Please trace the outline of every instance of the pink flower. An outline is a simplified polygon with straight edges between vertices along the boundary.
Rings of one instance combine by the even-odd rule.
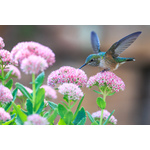
[[[29,42],[21,42],[19,43],[15,46],[13,48],[11,52],[11,54],[13,59],[19,61],[21,63],[23,59],[27,58],[31,55],[41,56],[44,60],[45,59],[48,65],[49,66],[53,65],[54,62],[55,64],[55,55],[51,49],[43,45],[36,42],[31,41]]]
[[[9,51],[2,49],[0,51],[0,59],[3,63],[5,65],[11,64],[16,65],[18,65],[18,62],[17,61],[13,61]]]
[[[12,65],[7,65],[7,66],[4,70],[4,72],[8,72],[12,70],[13,70],[12,75],[13,75],[19,79],[21,78],[21,74],[18,68]],[[0,72],[1,74],[1,70],[0,68]]]
[[[1,49],[5,46],[5,42],[4,44],[3,39],[4,38],[0,37],[0,49]]]
[[[47,85],[43,85],[40,87],[45,89],[45,97],[49,99],[56,99],[57,98],[56,91],[51,87]]]
[[[5,108],[0,108],[0,120],[5,122],[6,120],[10,120],[11,118],[10,114],[3,109]]]
[[[110,87],[115,91],[118,92],[119,90],[123,90],[125,89],[125,85],[121,78],[120,78],[113,73],[113,72],[112,72],[107,71],[98,73],[94,76],[90,77],[87,83],[87,87],[90,87],[96,85],[100,86],[104,86],[104,83],[108,84],[106,85]]]
[[[32,89],[31,89],[28,87],[24,86],[25,88],[29,93],[30,94],[33,92]],[[17,94],[18,98],[19,97],[23,96],[22,92],[18,89]]]
[[[101,111],[96,111],[98,112],[94,112],[92,115],[92,117],[96,119],[97,117],[98,119],[98,121],[101,116]],[[110,113],[109,111],[108,113],[108,111],[104,109],[103,112],[103,119],[105,120],[109,117]],[[116,118],[112,115],[109,120],[110,123],[117,124],[117,119],[114,119]]]
[[[80,69],[76,69],[72,67],[68,66],[65,66],[61,67],[61,68],[57,70],[52,72],[48,77],[47,82],[47,84],[54,87],[56,84],[69,83],[73,83],[78,85],[79,86],[86,86],[87,80],[87,76],[84,71]]]
[[[64,95],[67,95],[69,100],[79,100],[79,98],[83,96],[83,93],[80,88],[76,85],[72,83],[64,83],[58,87],[59,94],[60,93]]]
[[[46,118],[44,118],[37,114],[33,114],[27,117],[27,121],[23,123],[25,124],[23,125],[48,125],[49,123]]]
[[[27,74],[33,74],[31,73],[37,74],[41,71],[44,71],[48,66],[48,65],[45,59],[40,56],[30,55],[32,56],[30,56],[27,58],[23,59],[23,61],[21,63],[21,67],[20,67],[22,71],[26,73]]]
[[[2,103],[6,103],[12,101],[13,97],[10,90],[6,87],[2,85],[0,85],[0,100]]]

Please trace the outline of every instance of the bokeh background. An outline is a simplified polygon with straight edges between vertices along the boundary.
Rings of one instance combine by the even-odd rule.
[[[45,71],[46,77],[44,83],[45,85],[47,82],[47,78],[51,71],[58,69],[62,66],[70,66],[78,68],[83,64],[86,58],[89,54],[93,53],[91,45],[90,36],[91,31],[95,31],[98,35],[100,40],[101,46],[101,51],[107,51],[111,46],[114,43],[125,36],[131,33],[138,31],[142,31],[142,33],[134,43],[127,49],[121,55],[121,57],[133,57],[137,60],[134,62],[128,62],[119,67],[119,69],[113,72],[118,76],[124,81],[126,86],[125,91],[121,91],[112,96],[106,98],[107,104],[106,109],[110,112],[115,109],[114,115],[118,121],[118,125],[145,125],[150,124],[150,26],[144,25],[78,25],[24,25],[4,25],[0,27],[0,35],[4,40],[5,44],[4,48],[10,51],[18,42],[27,41],[33,41],[38,42],[52,49],[56,56],[56,61],[54,65],[50,67]],[[96,99],[98,95],[92,91],[97,88],[91,88],[93,89],[82,88],[83,92],[85,93],[85,97],[82,106],[91,113],[92,113],[98,110],[98,107],[96,103]],[[28,83],[31,82],[31,76],[21,73],[22,77],[21,80],[14,79],[15,82],[19,82],[29,87],[32,86]],[[96,74],[100,70],[96,67],[86,66],[83,69],[87,75],[89,77]],[[58,98],[53,102],[57,103],[61,102],[63,96],[58,93]],[[90,124],[89,118],[86,124]]]

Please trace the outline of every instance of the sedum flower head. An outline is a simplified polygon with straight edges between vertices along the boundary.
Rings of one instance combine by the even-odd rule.
[[[2,85],[0,85],[0,100],[2,103],[6,103],[12,101],[13,97],[10,90],[6,87]]]
[[[65,66],[61,67],[61,68],[57,70],[52,72],[48,77],[47,82],[47,84],[54,87],[56,84],[69,83],[73,83],[78,85],[79,86],[86,86],[87,80],[87,76],[84,71],[80,69],[76,69],[72,67],[68,66]]]
[[[91,87],[95,85],[101,86],[105,86],[103,85],[105,84],[110,87],[115,91],[118,92],[119,90],[123,90],[125,89],[125,85],[121,78],[120,78],[113,73],[113,72],[112,72],[107,71],[98,73],[94,76],[90,77],[87,83],[87,87]]]
[[[48,99],[56,99],[57,98],[56,91],[51,87],[47,85],[43,85],[40,87],[45,89],[45,97]]]
[[[3,109],[5,108],[0,108],[0,120],[5,122],[6,120],[10,120],[11,118],[10,114]]]
[[[67,95],[69,100],[79,100],[79,98],[83,96],[83,92],[81,90],[76,84],[70,83],[64,83],[58,87],[59,94],[60,93],[64,95]]]
[[[98,112],[94,112],[92,115],[92,117],[99,120],[99,119],[101,116],[101,111],[96,111]],[[108,113],[108,111],[104,109],[103,112],[103,119],[105,120],[109,117],[110,113],[109,111]],[[114,119],[116,118],[112,115],[109,120],[109,122],[113,124],[117,124],[117,119]]]
[[[19,79],[21,79],[21,74],[19,70],[16,66],[12,65],[6,65],[8,66],[4,69],[4,73],[5,71],[6,73],[12,70],[13,70],[12,75],[13,75]],[[1,70],[0,68],[0,72],[1,74]]]
[[[39,116],[41,115],[35,114],[33,114],[27,117],[27,121],[23,123],[25,124],[23,125],[48,125],[49,123],[46,118]]]
[[[31,41],[27,42],[21,42],[19,43],[15,46],[13,48],[11,52],[12,58],[15,60],[19,61],[21,63],[23,59],[27,58],[31,55],[34,55],[39,56],[46,60],[46,61],[48,65],[49,66],[53,65],[54,62],[55,64],[55,55],[51,49],[39,43]]]
[[[23,61],[21,63],[21,69],[24,73],[29,74],[33,74],[31,73],[37,74],[41,71],[44,71],[48,66],[48,65],[45,59],[40,56],[30,55],[32,56],[30,56],[27,58],[23,59]]]
[[[11,55],[9,51],[4,49],[1,49],[0,52],[0,61],[1,59],[0,64],[1,62],[2,61],[4,65],[13,64],[14,65],[18,65],[18,62],[13,60],[12,59]]]
[[[5,42],[4,44],[3,39],[4,38],[0,37],[0,48],[1,50],[4,46],[5,48]]]

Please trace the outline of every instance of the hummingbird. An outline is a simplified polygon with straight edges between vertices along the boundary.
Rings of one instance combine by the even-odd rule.
[[[88,64],[89,65],[93,66],[97,66],[103,68],[102,72],[107,71],[113,71],[117,69],[120,65],[125,63],[127,61],[136,61],[134,60],[136,59],[132,58],[119,57],[119,55],[133,43],[141,33],[141,31],[135,32],[126,36],[113,44],[106,52],[101,52],[100,47],[100,43],[99,39],[97,35],[93,30],[91,33],[91,43],[94,53],[95,54],[90,54],[86,59],[84,64],[78,69],[80,69]]]

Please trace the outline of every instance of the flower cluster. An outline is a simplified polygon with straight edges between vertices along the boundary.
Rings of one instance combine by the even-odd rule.
[[[37,114],[33,114],[29,116],[28,115],[27,120],[24,124],[25,125],[48,125],[49,123],[46,118],[44,118]]]
[[[0,37],[0,48],[1,50],[4,46],[5,48],[5,42],[4,44],[3,39],[4,38]]]
[[[65,66],[61,67],[61,68],[57,70],[52,72],[48,77],[47,84],[54,87],[56,84],[69,83],[73,83],[78,85],[79,86],[86,86],[87,80],[87,76],[84,71],[80,69],[76,69],[72,67],[68,66]]]
[[[90,77],[87,83],[87,87],[90,87],[96,85],[100,86],[104,86],[105,82],[107,85],[107,86],[111,87],[114,91],[118,92],[119,90],[123,90],[125,89],[125,85],[121,78],[120,78],[113,73],[113,72],[112,72],[107,71],[98,73],[94,76]]]
[[[4,103],[12,101],[13,97],[10,90],[6,87],[2,85],[0,85],[0,100],[3,104]]]
[[[0,51],[0,59],[3,63],[5,65],[11,64],[16,65],[18,65],[18,62],[13,60],[12,61],[11,53],[9,51],[2,49]]]
[[[67,95],[69,100],[79,100],[79,98],[83,96],[83,93],[80,88],[76,85],[72,83],[64,83],[58,87],[58,90],[61,94],[66,95]]]
[[[98,112],[94,112],[92,115],[92,117],[96,119],[97,117],[99,119],[101,116],[101,111],[96,111]],[[103,119],[105,120],[109,117],[110,113],[109,111],[108,113],[108,111],[104,109],[103,112]],[[114,123],[112,124],[117,124],[117,119],[114,119],[116,118],[112,115],[109,120],[109,122]]]
[[[21,79],[21,74],[19,70],[16,66],[12,65],[7,65],[7,66],[4,70],[4,72],[8,72],[12,70],[13,70],[12,75],[13,75],[19,79]],[[1,74],[1,70],[0,68],[0,72]]]
[[[47,85],[43,85],[40,87],[45,89],[45,97],[48,99],[56,99],[57,98],[56,91],[51,87]]]
[[[5,122],[6,120],[10,120],[11,118],[10,114],[3,109],[5,108],[0,108],[0,120]]]
[[[36,42],[31,41],[29,42],[21,42],[19,43],[15,46],[13,48],[11,52],[11,54],[13,59],[19,61],[21,63],[23,59],[27,58],[31,55],[34,55],[39,56],[46,60],[46,61],[49,67],[50,66],[55,62],[55,55],[51,49],[41,44]]]
[[[24,58],[22,62],[20,67],[22,71],[26,73],[27,74],[33,74],[31,73],[37,74],[41,71],[44,71],[48,66],[48,65],[45,59],[39,56],[32,55],[27,58]]]

